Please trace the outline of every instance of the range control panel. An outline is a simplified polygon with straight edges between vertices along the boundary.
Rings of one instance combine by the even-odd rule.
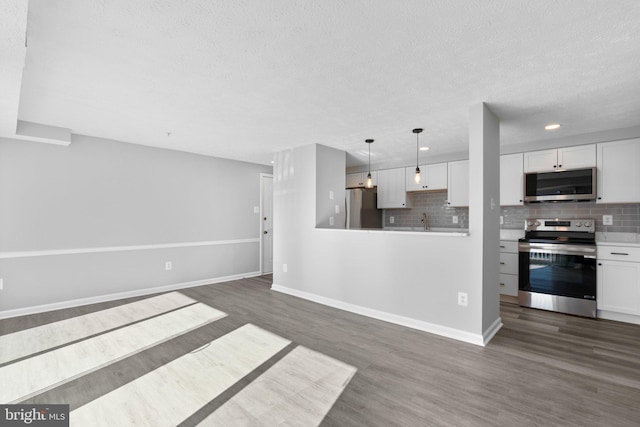
[[[527,219],[525,222],[525,231],[565,231],[586,232],[595,233],[595,220],[591,219],[559,219]]]

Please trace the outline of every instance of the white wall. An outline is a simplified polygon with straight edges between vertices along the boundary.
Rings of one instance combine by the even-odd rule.
[[[482,291],[482,331],[494,331],[501,326],[499,300],[496,296],[499,294],[499,251],[500,179],[500,144],[499,121],[483,102],[471,107],[469,125],[469,152],[470,156],[469,185],[469,221],[470,239],[476,255],[471,260],[475,265],[474,270],[478,272],[479,277],[473,280],[479,280]]]
[[[155,288],[259,273],[259,215],[254,213],[253,207],[260,204],[260,172],[271,173],[271,167],[76,135],[69,147],[0,138],[0,277],[4,279],[4,290],[0,291],[0,315],[23,311],[30,307],[125,293],[143,293]],[[173,270],[165,271],[165,261],[173,261]]]
[[[344,167],[344,152],[330,153],[326,147],[311,145],[277,153],[274,169],[274,263],[274,284],[273,289],[360,312],[477,344],[483,343],[482,303],[483,297],[482,270],[474,269],[472,261],[482,257],[470,237],[439,236],[434,234],[348,230],[319,229],[315,227],[317,176],[324,180],[333,178],[331,185],[324,182],[320,186],[326,189],[328,185],[338,190],[344,186],[344,174],[332,175],[330,171]],[[462,307],[457,304],[457,292],[466,292],[469,296],[469,307]],[[283,264],[287,264],[287,273],[283,272]],[[494,296],[497,305],[497,288]]]

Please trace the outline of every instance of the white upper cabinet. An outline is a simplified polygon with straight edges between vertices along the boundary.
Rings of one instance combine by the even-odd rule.
[[[362,172],[358,173],[351,173],[346,175],[346,188],[352,188],[365,187],[367,178],[368,172]],[[372,179],[373,186],[377,186],[377,171],[371,171]]]
[[[419,191],[442,190],[447,189],[447,163],[437,163],[439,164],[420,165],[421,174],[421,181],[416,184],[415,179],[415,167],[409,167],[405,168],[406,182],[406,191]]]
[[[396,169],[390,169],[378,171],[377,207],[380,209],[395,208],[406,208],[410,206],[407,196],[405,184],[406,185],[405,168],[400,168]]]
[[[448,162],[448,197],[447,204],[450,206],[460,206],[465,207],[469,205],[469,161],[467,160]]]
[[[526,152],[524,154],[524,172],[532,172],[551,171],[559,169],[571,169],[592,167],[596,166],[596,144],[589,144],[555,149]]]
[[[632,139],[597,144],[597,203],[640,203],[640,138]]]
[[[557,149],[552,149],[550,150],[544,150],[528,152],[524,153],[524,172],[548,171],[552,171],[557,168]]]
[[[512,206],[523,205],[523,188],[524,184],[523,173],[523,153],[517,153],[500,156],[500,206]]]
[[[587,145],[559,148],[558,151],[558,168],[569,169],[596,167],[596,144],[591,144]]]

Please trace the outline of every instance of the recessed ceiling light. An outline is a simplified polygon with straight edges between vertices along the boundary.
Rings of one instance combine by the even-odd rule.
[[[561,125],[556,123],[552,124],[549,124],[545,126],[545,130],[556,130],[561,127]]]
[[[420,151],[425,151],[429,150],[429,147],[423,146],[425,147],[420,147]]]

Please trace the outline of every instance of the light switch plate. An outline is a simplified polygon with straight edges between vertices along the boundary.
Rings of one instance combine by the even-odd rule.
[[[334,193],[333,191],[329,191],[329,199],[332,200],[334,199]]]
[[[452,215],[452,220],[453,224],[458,224],[458,216],[454,215],[453,217]]]
[[[390,216],[389,220],[392,225],[395,221],[394,217],[392,216]]]
[[[330,216],[329,219],[329,223],[332,227],[335,223],[335,221],[333,216]]]
[[[254,206],[253,210],[254,214],[258,214],[260,213],[260,209],[259,206]]]
[[[611,215],[603,215],[603,225],[613,225],[613,216]]]

